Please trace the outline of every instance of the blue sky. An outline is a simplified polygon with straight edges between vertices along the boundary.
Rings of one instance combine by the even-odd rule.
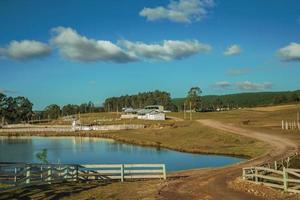
[[[300,88],[300,2],[296,0],[233,0],[229,1],[223,0],[125,0],[119,1],[103,0],[99,1],[69,0],[64,1],[56,0],[47,1],[31,0],[1,0],[0,8],[0,91],[13,96],[19,95],[26,96],[34,103],[35,109],[42,109],[47,105],[54,103],[61,105],[69,103],[82,103],[90,100],[99,105],[107,97],[134,93],[158,89],[168,91],[175,97],[184,97],[191,86],[201,86],[204,95],[242,92],[295,90]]]

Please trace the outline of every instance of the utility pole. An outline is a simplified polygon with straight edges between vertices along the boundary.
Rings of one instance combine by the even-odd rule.
[[[190,120],[192,120],[192,108],[191,101],[189,102],[190,108]]]
[[[186,103],[184,101],[184,121],[186,118]]]

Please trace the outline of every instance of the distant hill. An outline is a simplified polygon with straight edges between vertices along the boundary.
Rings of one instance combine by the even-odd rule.
[[[202,104],[203,108],[208,108],[213,109],[225,107],[251,107],[269,105],[273,105],[287,103],[296,102],[300,102],[300,89],[295,91],[291,91],[271,92],[260,92],[246,93],[242,93],[222,95],[208,95],[202,97]],[[181,110],[184,104],[185,98],[175,98],[171,101]]]

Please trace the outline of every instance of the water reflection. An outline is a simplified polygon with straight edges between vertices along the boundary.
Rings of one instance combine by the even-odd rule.
[[[73,163],[79,163],[83,164],[90,163],[103,163],[107,164],[120,163],[165,163],[170,171],[204,167],[212,167],[228,165],[239,161],[242,159],[225,156],[201,155],[178,152],[165,149],[143,147],[121,143],[110,139],[74,137],[0,137],[0,162],[38,162],[35,156],[35,154],[43,149],[48,149],[48,159],[50,162]]]

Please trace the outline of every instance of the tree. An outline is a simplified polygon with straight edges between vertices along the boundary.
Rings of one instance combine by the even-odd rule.
[[[48,164],[49,163],[47,159],[48,155],[47,153],[47,149],[43,149],[43,150],[37,153],[36,154],[36,158],[43,164]]]
[[[0,124],[4,125],[3,124],[5,119],[5,111],[6,107],[7,99],[6,95],[5,95],[1,93],[0,94],[0,121],[1,119]]]
[[[32,107],[33,105],[27,98],[19,96],[14,99],[15,101],[17,116],[16,122],[25,121],[29,121],[31,118],[33,114]]]
[[[60,116],[61,112],[61,110],[59,106],[55,104],[54,104],[47,106],[44,110],[43,115],[46,120],[46,118],[51,119],[56,119]]]
[[[191,104],[191,109],[194,110],[200,110],[201,108],[201,96],[202,90],[198,87],[192,87],[188,92],[188,94],[186,98],[186,103],[187,105]]]
[[[291,93],[290,101],[295,102],[299,102],[300,101],[300,97],[297,93],[293,93],[292,95]]]

